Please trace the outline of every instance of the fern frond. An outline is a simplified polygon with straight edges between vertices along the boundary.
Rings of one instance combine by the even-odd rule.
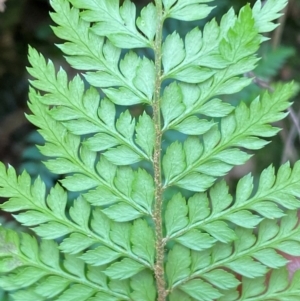
[[[211,11],[215,8],[201,3],[206,3],[214,1],[212,0],[194,0],[190,1],[184,0],[179,1],[169,0],[163,0],[163,2],[165,9],[164,17],[167,18],[172,18],[185,21],[191,21],[196,20],[203,19],[208,16]]]
[[[69,210],[70,219],[66,217],[67,194],[58,184],[51,190],[49,195],[45,198],[45,184],[38,178],[31,188],[29,175],[25,172],[17,178],[15,170],[11,167],[6,170],[1,164],[0,190],[2,195],[11,199],[1,205],[1,209],[10,212],[14,212],[15,219],[22,224],[31,228],[36,234],[45,239],[56,239],[68,235],[62,242],[59,247],[61,251],[71,254],[76,254],[98,244],[105,245],[93,251],[89,251],[82,256],[87,262],[97,266],[109,263],[122,256],[126,256],[140,264],[150,267],[153,263],[153,253],[154,249],[153,240],[153,234],[150,229],[143,220],[138,220],[132,225],[123,223],[121,225],[110,220],[105,216],[104,212],[108,215],[117,214],[115,211],[107,209],[103,212],[98,209],[93,210],[87,201],[82,196],[74,201],[73,205]],[[144,247],[148,248],[149,254],[144,261],[145,255],[141,254],[140,251]],[[139,242],[145,238],[149,241],[149,245]],[[126,239],[131,240],[133,251],[131,248]],[[125,243],[120,243],[122,239]],[[121,220],[122,215],[119,212]],[[127,212],[123,210],[123,214]],[[91,221],[89,226],[90,216]]]
[[[173,78],[191,83],[201,83],[213,76],[215,77],[214,81],[216,87],[223,85],[232,78],[231,84],[236,83],[237,89],[241,89],[246,85],[250,83],[244,79],[233,78],[233,77],[242,74],[248,67],[251,71],[257,60],[254,55],[257,50],[260,43],[260,39],[252,15],[250,7],[244,7],[241,11],[237,19],[232,9],[223,17],[221,23],[222,31],[214,19],[205,25],[203,32],[196,28],[187,34],[185,40],[185,46],[188,51],[182,48],[182,59],[171,69],[164,72],[164,78]],[[246,59],[243,63],[243,68],[239,69],[241,59]],[[230,45],[236,45],[237,49],[230,49]],[[164,44],[166,49],[168,42],[168,37]],[[198,41],[195,44],[194,40]],[[234,42],[239,41],[239,43]]]
[[[288,276],[287,270],[284,268],[272,271],[269,281],[267,281],[266,277],[261,277],[256,280],[252,279],[244,279],[243,282],[245,286],[244,292],[242,297],[235,300],[247,300],[252,301],[256,300],[261,301],[269,301],[273,300],[286,301],[296,301],[299,297],[300,290],[299,285],[299,272],[297,272],[291,284],[289,286]],[[265,283],[269,286],[267,288]]]
[[[282,1],[271,0],[266,3],[263,6],[261,0],[258,0],[253,7],[252,12],[253,10],[253,16],[257,25],[259,32],[269,32],[275,29],[278,25],[273,23],[273,19],[274,20],[281,16],[281,12],[287,4],[288,0]]]
[[[89,266],[87,268],[87,273],[85,273],[85,265],[82,260],[71,255],[65,255],[61,266],[60,262],[61,258],[57,244],[50,240],[43,240],[39,247],[35,238],[23,233],[21,239],[13,231],[1,229],[0,234],[1,246],[10,246],[12,247],[0,248],[0,255],[7,267],[6,271],[13,272],[8,276],[4,276],[0,277],[0,285],[6,290],[22,289],[12,294],[15,300],[41,300],[49,300],[53,298],[57,300],[70,300],[75,297],[78,300],[106,300],[132,300],[129,294],[123,288],[130,287],[129,281],[122,285],[116,281],[107,282],[107,277],[102,268]],[[131,282],[135,287],[137,279],[133,278]],[[3,271],[5,271],[5,265],[3,265]],[[151,286],[151,280],[147,284]],[[120,288],[116,290],[119,285]]]
[[[34,50],[30,48],[30,54],[29,59],[32,64],[32,68],[27,69],[35,79],[31,84],[35,87],[49,93],[43,96],[39,96],[39,101],[43,104],[54,107],[48,112],[55,120],[63,122],[68,131],[75,135],[96,134],[88,139],[85,144],[93,151],[101,151],[115,146],[119,146],[107,153],[107,157],[113,158],[116,156],[121,157],[117,164],[122,165],[121,161],[125,165],[137,162],[142,159],[151,160],[151,148],[144,146],[149,154],[146,154],[134,143],[133,138],[135,123],[127,110],[119,118],[115,126],[115,116],[116,114],[114,104],[107,99],[102,100],[99,109],[99,95],[97,91],[92,88],[84,92],[84,84],[78,75],[69,84],[67,81],[67,74],[61,69],[56,76],[53,63],[49,61],[47,65],[45,59]],[[140,118],[139,127],[145,127],[144,123],[146,123],[150,135],[154,133],[154,126],[151,119],[144,116]],[[48,74],[47,78],[44,78],[44,73]],[[151,145],[151,141],[147,143]]]
[[[143,8],[136,19],[136,6],[129,0],[125,0],[121,6],[117,0],[90,1],[86,0],[51,0],[55,34],[66,42],[58,46],[65,54],[70,65],[80,71],[89,85],[77,74],[70,82],[64,70],[55,71],[54,64],[33,49],[29,49],[30,73],[33,77],[29,94],[30,122],[37,127],[46,143],[38,148],[49,159],[44,163],[50,171],[61,176],[59,182],[48,192],[40,177],[33,181],[25,171],[19,177],[13,168],[0,164],[0,196],[8,198],[0,207],[4,211],[10,212],[19,223],[31,229],[41,240],[0,227],[0,287],[10,292],[16,301],[104,301],[213,301],[294,300],[299,291],[298,274],[289,283],[286,267],[289,256],[300,256],[299,225],[297,211],[300,207],[299,161],[291,168],[288,162],[281,166],[276,175],[272,166],[263,171],[256,188],[250,173],[238,181],[235,195],[231,195],[223,177],[235,166],[245,163],[251,156],[248,151],[260,149],[280,130],[271,124],[284,118],[295,90],[295,84],[275,85],[272,93],[266,92],[254,99],[249,106],[242,102],[236,107],[222,101],[219,96],[237,93],[252,82],[242,75],[253,70],[258,60],[256,53],[264,38],[260,35],[271,30],[287,0],[269,0],[264,7],[259,0],[252,9],[247,4],[237,16],[231,8],[218,24],[214,18],[201,29],[196,28],[186,34],[184,41],[177,32],[163,35],[164,21],[169,18],[188,21],[206,18],[212,10],[211,0],[156,0]],[[137,117],[132,117],[129,109],[122,108],[137,104],[150,106]],[[78,192],[78,198],[68,200],[67,191]]]
[[[79,70],[96,70],[96,72],[88,72],[86,78],[92,85],[103,88],[104,91],[114,103],[124,105],[130,105],[140,103],[151,103],[151,98],[149,99],[140,89],[141,73],[144,71],[145,65],[149,66],[149,61],[145,59],[141,60],[136,54],[132,52],[127,55],[121,62],[119,71],[118,64],[122,50],[114,46],[109,41],[105,41],[103,34],[99,36],[90,31],[90,23],[85,21],[80,17],[78,9],[74,8],[71,9],[68,1],[55,0],[50,2],[55,11],[51,16],[58,26],[53,28],[56,35],[62,39],[70,41],[66,43],[58,46],[63,52],[67,54],[67,61],[75,68]],[[120,16],[117,11],[114,15],[118,18],[116,20],[119,25],[123,24],[123,20],[120,24]],[[109,3],[105,9],[110,9],[115,10],[117,1],[113,1],[116,3],[111,7]],[[147,82],[148,91],[153,85],[153,78]],[[149,43],[142,35],[142,40],[136,43]],[[147,70],[147,76],[151,76],[151,65],[149,70]],[[110,86],[121,86],[117,89]],[[99,12],[100,15],[104,17],[103,13]],[[124,29],[126,33],[126,25]],[[133,45],[130,41],[129,45]],[[149,21],[156,21],[150,19]]]
[[[250,149],[258,149],[263,147],[268,142],[258,137],[269,137],[275,135],[279,129],[268,124],[286,117],[286,113],[282,112],[290,105],[287,101],[294,93],[292,84],[278,87],[272,94],[265,92],[262,98],[256,98],[251,104],[249,108],[242,102],[234,111],[231,115],[221,120],[221,130],[215,126],[203,136],[203,143],[195,139],[189,139],[182,145],[175,143],[169,146],[163,159],[163,165],[165,173],[165,188],[174,185],[190,190],[199,192],[204,191],[213,184],[216,177],[225,175],[233,166],[245,163],[251,157],[247,153],[235,147],[240,146]],[[182,120],[182,114],[177,118]],[[177,161],[173,160],[176,156]],[[167,172],[171,169],[172,173]]]
[[[268,272],[268,268],[277,269],[286,265],[288,261],[281,255],[274,250],[276,250],[299,257],[300,252],[299,229],[294,227],[297,225],[297,217],[294,211],[285,216],[279,226],[275,220],[265,220],[260,225],[256,235],[250,229],[236,228],[235,231],[237,238],[232,245],[220,243],[216,244],[213,248],[205,251],[190,250],[184,246],[175,245],[169,253],[168,258],[169,258],[166,269],[169,281],[169,288],[172,292],[175,288],[181,290],[197,300],[208,300],[221,297],[223,292],[217,289],[225,290],[237,288],[240,282],[234,277],[235,273],[242,275],[248,279],[263,277]],[[175,264],[179,262],[182,255],[184,255],[184,261],[182,265]],[[246,291],[244,298],[233,300],[248,300]],[[246,286],[247,281],[242,283]]]
[[[79,9],[85,9],[85,11],[81,13],[81,18],[88,22],[93,22],[92,31],[96,34],[102,36],[107,36],[117,47],[126,48],[136,48],[151,47],[152,43],[139,32],[135,24],[136,16],[136,7],[131,1],[125,0],[122,6],[120,8],[118,0],[114,0],[104,3],[104,5],[96,1],[90,2],[78,0],[70,0],[73,6]],[[151,22],[156,22],[155,15],[151,11],[152,5],[148,5],[148,9],[144,10],[144,15],[148,16],[140,21],[146,23],[144,26],[151,27]],[[144,27],[140,25],[137,26],[143,32]],[[148,19],[149,16],[153,18]]]
[[[153,198],[153,178],[144,170],[133,171],[127,167],[118,167],[112,164],[102,156],[96,163],[96,153],[87,149],[84,145],[80,146],[80,138],[67,132],[64,126],[54,121],[48,113],[49,111],[45,106],[39,103],[39,97],[34,93],[30,93],[31,101],[30,107],[35,116],[29,116],[30,121],[40,128],[40,132],[47,142],[44,147],[40,147],[43,154],[47,156],[55,156],[56,158],[45,163],[48,168],[53,172],[59,174],[72,173],[60,182],[70,191],[82,191],[96,188],[96,191],[90,192],[86,195],[87,200],[94,205],[113,205],[105,211],[111,218],[114,211],[118,212],[114,218],[119,221],[126,221],[143,215],[147,215],[151,214]],[[141,184],[145,189],[140,191]]]
[[[232,224],[251,229],[259,224],[262,220],[267,218],[271,220],[282,217],[285,215],[278,205],[291,210],[299,208],[300,185],[298,180],[299,168],[298,162],[291,171],[289,164],[285,164],[280,168],[276,178],[274,174],[274,168],[270,167],[262,172],[257,191],[253,194],[253,181],[252,176],[248,175],[241,179],[237,186],[236,196],[235,200],[228,192],[228,188],[224,181],[216,183],[209,191],[208,195],[205,193],[196,194],[186,201],[180,194],[175,195],[168,203],[165,214],[166,230],[166,241],[173,240],[191,249],[198,251],[212,247],[215,242],[228,243],[238,238],[230,225]]]

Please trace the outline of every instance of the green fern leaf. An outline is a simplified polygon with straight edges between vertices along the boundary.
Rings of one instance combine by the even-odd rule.
[[[171,1],[165,0],[167,1],[163,1],[165,8],[167,8],[166,16],[170,18],[173,18],[181,20],[188,21],[197,20],[205,18],[211,11],[214,8],[200,3],[205,3],[213,1],[211,0],[198,0],[186,1],[188,0],[175,1],[169,0]]]
[[[287,2],[288,1],[277,1],[271,0],[266,3],[266,5],[262,5],[261,1],[257,1],[254,6],[253,9],[253,13],[259,32],[268,32],[273,30],[276,26],[272,21],[280,16],[280,11],[286,6]]]
[[[240,179],[232,196],[224,177],[233,167],[244,164],[252,157],[251,151],[263,148],[280,129],[272,124],[284,118],[296,89],[294,83],[278,84],[254,98],[249,105],[241,102],[235,107],[221,100],[224,94],[233,95],[249,85],[252,80],[242,75],[254,70],[258,61],[257,50],[265,39],[261,34],[274,30],[276,21],[287,0],[267,1],[263,7],[260,0],[252,8],[247,4],[237,15],[232,8],[222,18],[219,24],[214,18],[201,28],[194,28],[183,37],[178,32],[166,33],[164,23],[168,18],[184,21],[205,19],[214,8],[209,0],[156,0],[137,12],[135,5],[129,0],[122,1],[52,0],[54,31],[65,42],[58,46],[66,56],[67,63],[82,73],[70,80],[62,67],[57,71],[53,62],[47,60],[33,48],[29,48],[29,74],[33,77],[29,94],[30,122],[35,125],[46,143],[38,148],[47,158],[45,165],[51,172],[60,175],[58,183],[48,191],[39,177],[33,181],[25,170],[19,177],[14,168],[0,163],[0,196],[8,199],[0,205],[1,210],[12,213],[16,221],[32,230],[37,237],[0,227],[0,288],[10,292],[13,300],[102,301],[209,301],[296,300],[299,295],[299,272],[290,280],[286,267],[290,256],[300,256],[299,224],[297,211],[300,207],[300,162],[283,164],[276,173],[272,166],[265,169],[257,182],[250,173]],[[69,197],[68,192],[76,192],[76,198]]]

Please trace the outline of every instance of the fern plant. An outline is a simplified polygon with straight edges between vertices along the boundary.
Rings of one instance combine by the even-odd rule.
[[[50,171],[61,176],[61,181],[48,192],[40,178],[33,182],[25,171],[18,177],[13,167],[0,165],[0,195],[9,199],[1,205],[2,210],[10,212],[19,223],[30,228],[37,237],[0,227],[0,288],[11,292],[14,300],[104,301],[185,301],[298,300],[300,295],[300,274],[296,272],[293,279],[288,279],[287,256],[300,256],[300,231],[297,214],[300,194],[300,162],[291,167],[286,162],[276,173],[271,165],[260,176],[258,187],[254,188],[252,175],[248,174],[238,182],[235,195],[231,195],[223,177],[235,166],[245,163],[251,156],[250,151],[262,148],[279,130],[273,123],[284,118],[295,90],[293,83],[275,85],[273,93],[266,92],[255,98],[248,107],[242,102],[236,107],[221,101],[220,95],[237,93],[252,82],[242,75],[253,70],[258,60],[256,53],[261,43],[266,39],[262,34],[274,30],[276,21],[287,0],[268,0],[264,6],[258,0],[252,9],[248,4],[236,15],[232,8],[222,18],[219,25],[213,18],[202,30],[195,28],[182,38],[176,32],[163,37],[164,22],[169,18],[190,21],[206,18],[214,7],[207,5],[212,0],[156,0],[142,9],[137,20],[135,4],[127,0],[120,6],[119,0],[52,0],[55,35],[67,42],[59,45],[70,65],[83,72],[69,82],[65,70],[55,71],[54,64],[33,49],[29,48],[31,82],[29,106],[32,114],[27,117],[39,130],[46,142],[39,150],[50,159],[44,163]],[[129,108],[141,104],[144,112],[136,118],[131,117]],[[67,191],[79,193],[71,205],[67,206]],[[137,56],[137,50],[147,48],[153,56]],[[166,145],[165,137],[173,132],[182,134],[167,137],[178,137]],[[91,86],[85,89],[85,80]]]

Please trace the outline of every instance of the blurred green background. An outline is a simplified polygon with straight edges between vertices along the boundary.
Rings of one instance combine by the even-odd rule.
[[[49,16],[51,9],[48,0],[0,0],[0,154],[0,161],[11,164],[20,171],[26,169],[33,177],[40,174],[49,187],[57,180],[56,176],[48,173],[41,162],[43,158],[34,145],[43,142],[33,126],[26,120],[24,112],[29,113],[27,108],[28,76],[26,69],[28,65],[27,56],[28,43],[54,62],[56,66],[62,66],[72,78],[77,72],[69,67],[55,44],[61,42],[54,35],[50,26],[52,22]],[[280,19],[281,25],[269,36],[270,40],[264,43],[260,51],[262,59],[254,73],[258,80],[242,92],[232,96],[224,96],[224,100],[236,105],[241,100],[248,102],[261,91],[262,86],[272,84],[273,82],[294,80],[300,83],[300,0],[290,0],[284,16]],[[227,177],[228,182],[233,188],[237,179],[250,171],[255,175],[272,163],[276,166],[288,160],[293,162],[299,158],[300,151],[299,146],[300,128],[298,124],[300,119],[300,94],[294,100],[292,115],[278,125],[283,129],[278,136],[264,149],[256,152],[256,156],[243,166],[234,169]],[[208,18],[216,17],[217,21],[232,6],[237,10],[248,2],[252,3],[255,1],[239,0],[216,0],[214,4],[218,6]],[[196,26],[202,27],[206,20],[199,22],[182,22],[178,28],[178,22],[174,20],[167,20],[165,35],[177,29],[182,36],[189,30]],[[139,9],[151,1],[143,0],[134,0]],[[6,224],[11,217],[2,215],[0,217],[0,222],[6,220]],[[4,293],[0,292],[0,300],[5,300]]]

